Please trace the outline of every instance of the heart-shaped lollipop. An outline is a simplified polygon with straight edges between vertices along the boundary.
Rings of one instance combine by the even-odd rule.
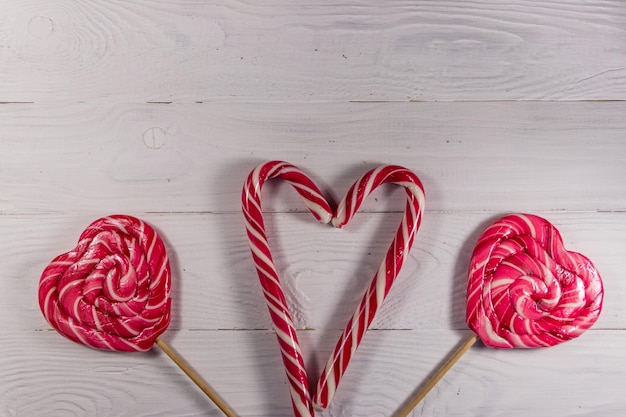
[[[417,405],[454,364],[479,338],[487,346],[495,348],[529,348],[553,346],[579,336],[596,322],[601,311],[603,298],[603,287],[600,275],[590,260],[582,254],[565,250],[561,235],[555,227],[545,219],[532,214],[511,214],[496,220],[479,236],[469,264],[466,317],[467,325],[475,332],[442,366],[397,416],[404,417]]]
[[[259,166],[250,173],[243,188],[242,199],[244,217],[252,254],[276,333],[289,383],[294,412],[297,417],[314,416],[311,398],[308,387],[307,375],[295,328],[293,323],[267,241],[260,200],[261,190],[264,182],[272,178],[280,178],[290,183],[303,198],[305,203],[316,219],[322,223],[332,222],[334,226],[340,228],[348,223],[368,195],[380,185],[386,183],[394,183],[404,187],[408,196],[404,216],[388,251],[355,312],[348,322],[320,377],[314,399],[315,407],[322,410],[328,406],[354,353],[396,278],[409,251],[420,223],[424,202],[423,186],[417,176],[405,168],[397,166],[383,166],[367,172],[352,186],[338,207],[334,215],[328,203],[312,180],[293,165],[280,161],[272,161]]]
[[[44,317],[59,333],[76,342],[93,348],[117,351],[147,351],[157,344],[228,417],[235,417],[234,413],[183,360],[180,356],[158,337],[167,329],[170,322],[171,300],[171,277],[170,266],[164,243],[155,230],[140,219],[125,215],[114,215],[93,221],[82,233],[77,246],[69,252],[57,256],[43,271],[39,285],[39,304]]]
[[[595,323],[601,311],[603,292],[601,278],[591,261],[581,254],[566,250],[559,232],[551,223],[540,217],[528,214],[516,214],[503,217],[488,227],[478,240],[470,262],[467,298],[467,323],[486,346],[501,348],[524,348],[552,346],[579,336]]]
[[[171,279],[170,266],[163,242],[154,230],[141,220],[129,216],[115,215],[93,221],[81,235],[77,246],[72,250],[56,257],[43,271],[39,287],[39,301],[42,313],[48,321],[59,333],[76,342],[94,348],[118,351],[147,351],[152,347],[157,337],[166,330],[170,322],[171,301],[170,297]]]

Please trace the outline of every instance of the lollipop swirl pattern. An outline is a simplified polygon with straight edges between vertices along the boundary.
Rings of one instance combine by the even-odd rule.
[[[527,214],[517,214],[503,217],[488,227],[478,240],[470,262],[467,301],[467,323],[487,346],[498,348],[528,348],[552,346],[579,336],[596,322],[602,307],[603,291],[601,278],[591,261],[579,253],[567,251],[558,230],[544,218]]]
[[[169,326],[171,302],[170,296],[171,278],[170,267],[164,244],[156,232],[144,222],[131,216],[115,215],[94,221],[81,235],[77,246],[72,250],[56,257],[43,271],[39,286],[39,302],[41,310],[47,320],[58,332],[76,342],[94,348],[119,351],[146,351],[150,349],[159,335]]]

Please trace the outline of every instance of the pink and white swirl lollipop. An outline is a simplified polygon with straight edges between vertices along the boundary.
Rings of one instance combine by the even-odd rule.
[[[303,198],[305,203],[316,219],[322,223],[332,222],[334,226],[340,228],[347,224],[370,193],[384,183],[393,183],[404,187],[408,196],[404,216],[386,255],[357,308],[347,324],[320,377],[314,401],[316,408],[323,409],[329,404],[352,356],[393,284],[412,245],[415,234],[420,224],[424,201],[423,187],[415,174],[403,167],[390,165],[377,168],[366,173],[352,186],[334,214],[316,184],[296,167],[288,163],[280,161],[271,161],[258,166],[249,175],[242,190],[242,207],[252,255],[275,329],[288,379],[294,412],[297,417],[309,417],[314,415],[312,398],[309,391],[307,375],[295,328],[270,250],[266,235],[260,199],[262,186],[269,179],[280,178],[291,184]]]
[[[39,305],[46,320],[61,334],[75,342],[94,348],[115,351],[149,351],[155,342],[198,386],[229,417],[236,416],[191,368],[159,337],[170,325],[171,297],[171,274],[169,261],[163,241],[154,229],[142,220],[126,215],[113,215],[94,221],[83,231],[75,248],[56,257],[43,271],[39,285]]]
[[[486,229],[477,242],[470,264],[467,299],[467,323],[486,346],[498,348],[527,348],[552,346],[579,336],[596,322],[602,308],[603,292],[601,278],[591,261],[580,253],[567,251],[558,230],[544,218],[528,214],[515,214],[501,218]]]
[[[467,324],[474,332],[428,382],[398,417],[405,417],[452,366],[479,338],[486,346],[494,348],[526,348],[549,347],[578,337],[595,323],[601,311],[603,298],[603,288],[601,278],[593,263],[582,254],[566,250],[559,232],[550,222],[538,216],[529,214],[511,214],[498,219],[483,232],[476,244],[469,264],[466,318]]]

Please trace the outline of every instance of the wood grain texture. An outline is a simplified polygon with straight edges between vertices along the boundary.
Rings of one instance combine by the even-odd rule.
[[[1,415],[28,415],[34,417],[55,415],[72,416],[94,415],[139,416],[220,416],[219,412],[163,353],[156,350],[146,354],[109,353],[85,348],[65,340],[52,331],[36,332],[23,330],[0,333],[3,354],[0,358],[0,367],[3,371],[3,389],[0,393]],[[534,350],[493,350],[478,345],[471,349],[415,411],[413,415],[509,415],[514,416],[541,415],[562,416],[602,414],[617,415],[623,410],[623,386],[626,381],[626,366],[623,359],[624,332],[591,330],[579,339],[553,348]],[[325,412],[316,414],[321,417],[350,416],[358,417],[391,416],[463,336],[460,332],[444,330],[403,331],[369,331],[359,349],[330,408]],[[168,342],[179,350],[241,416],[288,417],[292,414],[275,338],[270,331],[176,331],[168,333]],[[299,333],[309,372],[315,376],[335,343],[317,330]],[[588,360],[590,352],[603,352],[593,358],[593,364]]]
[[[603,312],[595,326],[578,339],[549,349],[503,351],[474,346],[414,411],[412,416],[585,416],[622,417],[624,408],[626,321],[626,238],[626,7],[622,0],[406,1],[285,1],[108,0],[76,1],[0,0],[0,412],[0,417],[143,416],[217,417],[222,415],[162,352],[119,354],[92,350],[69,342],[50,328],[37,306],[37,281],[51,258],[73,247],[82,230],[95,218],[114,213],[133,214],[150,222],[164,236],[174,270],[174,318],[164,337],[242,417],[287,417],[293,414],[278,348],[250,255],[240,212],[240,194],[244,179],[256,164],[273,159],[284,159],[307,171],[335,204],[359,175],[379,164],[402,164],[420,175],[426,190],[426,214],[407,263],[351,364],[330,408],[318,417],[392,417],[465,336],[466,267],[476,238],[488,223],[504,213],[526,211],[547,217],[562,233],[566,246],[591,258],[602,275],[606,291]],[[271,245],[295,319],[311,380],[315,380],[385,251],[405,207],[400,187],[385,186],[372,195],[352,222],[342,231],[315,224],[294,191],[284,184],[269,183],[262,199]]]
[[[0,102],[43,102],[112,101],[116,102],[277,101],[417,100],[426,101],[525,100],[620,100],[626,98],[626,10],[621,0],[536,2],[531,0],[501,2],[421,1],[392,0],[381,4],[367,0],[336,4],[320,0],[294,3],[284,0],[260,3],[230,0],[208,2],[184,1],[97,1],[77,3],[68,0],[57,2],[3,0],[0,26]]]
[[[335,333],[343,328],[376,271],[400,220],[400,213],[360,213],[342,230],[320,225],[308,214],[279,213],[265,216],[273,254],[298,328],[323,329]],[[172,329],[200,330],[271,329],[271,323],[249,251],[242,219],[239,214],[140,215],[155,227],[166,241],[173,270],[174,315]],[[465,297],[468,262],[475,242],[484,227],[498,216],[492,213],[446,213],[426,212],[413,248],[398,279],[373,324],[374,329],[465,329]],[[0,240],[1,263],[6,266],[2,284],[4,302],[0,303],[0,328],[42,330],[50,328],[39,311],[36,297],[38,280],[45,266],[57,255],[73,248],[82,230],[95,219],[87,216],[23,215],[0,216],[0,227],[7,236],[21,236],[15,240]],[[603,277],[606,288],[605,311],[595,326],[604,329],[619,329],[624,327],[626,308],[621,301],[626,295],[626,282],[620,279],[626,244],[626,213],[583,213],[554,212],[542,214],[559,228],[568,249],[581,252],[593,260]]]
[[[64,106],[33,104],[0,106],[0,163],[3,168],[0,212],[84,212],[121,211],[150,212],[240,212],[240,194],[244,179],[257,164],[272,159],[285,159],[309,173],[329,196],[338,201],[354,181],[368,169],[384,163],[401,164],[415,171],[423,180],[427,198],[426,210],[626,210],[626,131],[625,102],[547,103],[420,103],[206,104],[172,105],[126,104],[72,104]],[[282,211],[305,210],[297,194],[287,187],[266,209]],[[369,198],[364,211],[385,211],[402,209],[403,193],[397,192],[392,200]]]

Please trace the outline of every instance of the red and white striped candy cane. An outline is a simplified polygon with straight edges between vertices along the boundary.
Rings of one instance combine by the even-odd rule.
[[[315,408],[322,410],[326,408],[332,399],[351,358],[394,282],[413,243],[415,234],[419,227],[425,200],[423,187],[418,177],[412,172],[400,166],[389,165],[373,169],[361,177],[350,189],[340,204],[332,221],[335,227],[340,228],[347,224],[369,194],[382,184],[393,183],[406,187],[407,202],[403,218],[385,257],[371,283],[337,343],[319,379],[314,399]]]
[[[394,183],[405,187],[408,198],[404,216],[393,241],[379,269],[356,311],[348,323],[320,378],[315,399],[316,407],[322,409],[327,407],[357,347],[392,285],[414,240],[414,236],[420,224],[424,201],[423,187],[417,176],[407,169],[397,166],[383,166],[368,172],[353,185],[333,216],[330,207],[315,184],[303,173],[291,164],[279,161],[273,161],[261,165],[251,172],[244,186],[242,197],[244,217],[253,257],[273,321],[290,385],[290,391],[296,417],[314,416],[307,380],[307,376],[295,330],[271,255],[266,236],[260,202],[261,189],[266,180],[279,177],[292,184],[304,199],[307,206],[316,218],[323,223],[328,223],[331,219],[334,226],[340,228],[347,224],[369,194],[384,183]]]
[[[256,167],[249,175],[245,183],[242,194],[242,205],[246,228],[254,261],[275,329],[288,379],[292,403],[296,417],[308,417],[314,415],[305,367],[295,329],[269,248],[261,209],[260,198],[262,186],[269,179],[280,178],[291,184],[304,199],[305,203],[317,220],[323,223],[329,223],[332,217],[332,210],[316,185],[301,171],[291,164],[280,161],[272,161]]]

